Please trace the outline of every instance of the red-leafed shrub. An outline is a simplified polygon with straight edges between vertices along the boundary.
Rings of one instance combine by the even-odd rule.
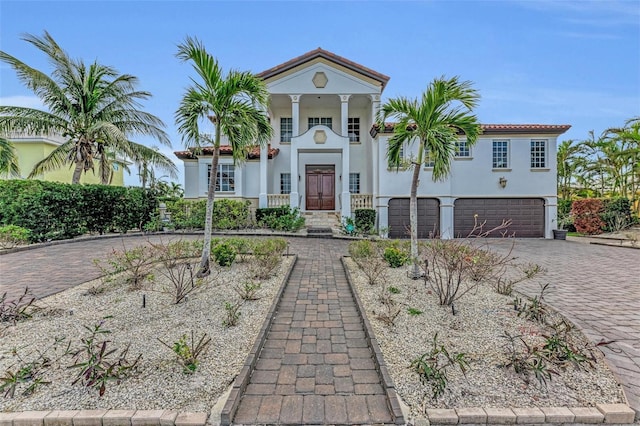
[[[574,225],[578,233],[589,234],[589,235],[602,233],[605,225],[600,215],[604,210],[604,202],[600,199],[595,199],[585,199],[575,200],[572,205],[571,214],[574,219]]]

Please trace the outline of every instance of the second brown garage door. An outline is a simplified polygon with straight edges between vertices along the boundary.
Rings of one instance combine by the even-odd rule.
[[[503,220],[512,220],[511,224],[507,229],[509,235],[513,235],[518,238],[544,237],[544,199],[456,199],[454,210],[454,237],[467,237],[474,227],[474,215],[478,214],[477,221],[485,221],[484,230],[488,230],[500,225]],[[490,237],[501,237],[501,233],[495,233]]]
[[[389,201],[388,216],[389,238],[410,238],[410,227],[409,210],[410,202],[409,198],[394,198]],[[418,238],[429,238],[439,234],[439,209],[439,200],[426,198],[418,198]]]

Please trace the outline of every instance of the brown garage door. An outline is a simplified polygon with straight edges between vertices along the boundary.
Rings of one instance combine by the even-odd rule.
[[[483,230],[488,230],[500,225],[504,219],[513,221],[507,229],[509,235],[513,235],[518,238],[544,237],[544,200],[540,199],[457,199],[454,206],[454,236],[459,237],[467,237],[474,227],[474,215],[478,215],[478,221],[487,220]],[[501,237],[502,235],[496,232],[490,237]]]
[[[394,198],[389,201],[388,217],[389,235],[390,238],[410,238],[410,227],[409,210],[410,202],[409,198]],[[439,200],[426,198],[418,198],[418,238],[429,238],[439,234]]]

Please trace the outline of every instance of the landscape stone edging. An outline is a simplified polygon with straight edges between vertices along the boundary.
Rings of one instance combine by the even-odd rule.
[[[202,412],[181,412],[173,410],[54,410],[11,412],[0,412],[0,426],[203,426],[207,424],[208,413]]]
[[[285,288],[289,281],[291,275],[298,259],[298,255],[292,255],[294,258],[283,280],[271,306],[266,316],[260,331],[252,348],[246,359],[240,372],[234,381],[229,395],[220,416],[220,425],[230,425],[240,403],[240,397],[242,393],[246,388],[249,382],[251,374],[257,361],[259,354],[263,347],[272,324],[275,317]]]
[[[356,303],[356,307],[362,319],[366,339],[369,343],[373,352],[373,361],[382,379],[382,385],[385,391],[391,413],[396,424],[405,424],[404,414],[401,409],[398,395],[397,395],[393,381],[388,371],[378,343],[376,339],[371,325],[367,317],[361,301],[353,284],[353,281],[349,271],[345,264],[345,255],[341,259],[341,263],[343,267],[351,293]]]
[[[414,425],[434,425],[457,424],[570,424],[633,424],[636,413],[626,404],[619,404],[598,404],[594,407],[535,407],[509,408],[482,408],[476,407],[449,409],[427,409],[427,419],[417,419]],[[343,256],[341,260],[358,309],[363,319],[365,331],[374,349],[374,361],[379,368],[385,388],[392,390],[395,402],[398,398],[395,387],[384,362],[383,356],[354,285],[349,271],[344,262],[348,256]],[[391,409],[394,410],[393,403]]]

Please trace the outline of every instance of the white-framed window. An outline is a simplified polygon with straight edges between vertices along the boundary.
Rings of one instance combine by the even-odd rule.
[[[423,163],[425,168],[433,168],[435,164],[431,157],[430,152],[428,149],[425,151],[425,155]]]
[[[388,164],[388,169],[396,169],[397,167],[402,168],[404,164],[404,151],[404,146],[401,146],[399,152],[399,163],[398,165],[394,164],[391,158],[387,158]]]
[[[348,117],[348,135],[350,142],[360,142],[360,117]]]
[[[359,194],[360,192],[360,173],[349,173],[349,189],[350,193],[355,194]]]
[[[290,194],[291,192],[291,173],[281,173],[280,176],[280,193],[283,194]]]
[[[547,140],[531,140],[531,168],[546,168],[546,150]]]
[[[471,157],[471,153],[470,148],[466,140],[458,140],[455,144],[455,157],[462,158],[467,158]]]
[[[509,167],[509,140],[493,140],[492,164],[492,168],[496,169]]]
[[[233,164],[218,164],[218,168],[216,180],[216,191],[227,192],[235,192],[235,169]],[[210,182],[211,166],[209,163],[207,174],[207,182]]]
[[[280,142],[284,142],[289,143],[291,142],[293,128],[292,123],[292,117],[280,117]]]
[[[319,125],[323,125],[328,127],[332,130],[332,117],[308,117],[308,129],[310,129],[314,126]]]

